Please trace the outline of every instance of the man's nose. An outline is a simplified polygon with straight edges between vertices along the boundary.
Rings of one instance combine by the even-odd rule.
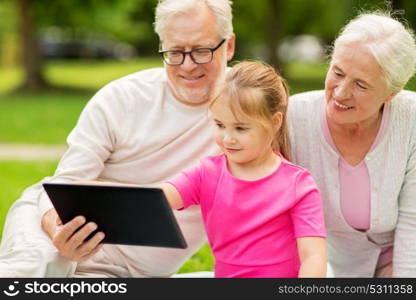
[[[189,72],[190,71],[191,71],[197,67],[197,65],[192,59],[189,53],[187,54],[185,54],[185,56],[183,64],[181,66],[182,69]]]

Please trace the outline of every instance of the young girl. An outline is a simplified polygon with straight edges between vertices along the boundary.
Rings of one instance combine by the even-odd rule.
[[[184,209],[191,205],[200,205],[208,237],[215,259],[215,277],[324,277],[326,273],[326,249],[324,223],[319,192],[309,172],[304,169],[289,162],[289,156],[285,115],[287,106],[288,92],[285,82],[270,66],[257,62],[243,62],[236,65],[227,73],[224,85],[219,90],[218,96],[212,101],[210,107],[215,125],[215,140],[224,153],[218,156],[204,158],[199,165],[183,172],[171,180],[158,186],[163,189],[172,208]]]

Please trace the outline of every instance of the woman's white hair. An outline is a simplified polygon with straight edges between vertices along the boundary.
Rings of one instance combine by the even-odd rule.
[[[231,9],[232,2],[228,0],[160,0],[156,8],[154,28],[161,41],[163,41],[165,28],[170,18],[176,14],[190,11],[195,8],[197,3],[205,3],[208,7],[215,14],[217,28],[220,38],[226,39],[230,37],[233,31],[232,18],[232,7]]]
[[[341,33],[334,43],[334,53],[338,47],[349,46],[355,47],[359,45],[366,47],[378,62],[384,73],[386,81],[392,92],[396,93],[403,89],[406,84],[415,72],[416,66],[416,49],[415,36],[413,32],[410,28],[406,28],[402,23],[392,17],[389,13],[381,12],[364,13],[349,22],[343,29]]]

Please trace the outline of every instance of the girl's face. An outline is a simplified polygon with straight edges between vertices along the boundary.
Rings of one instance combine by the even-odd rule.
[[[215,138],[216,142],[227,157],[229,164],[248,165],[254,165],[268,159],[270,154],[273,154],[272,143],[272,138],[269,132],[257,123],[250,119],[244,116],[238,117],[240,119],[237,120],[228,106],[216,101],[211,108],[213,119],[216,125],[215,134]]]

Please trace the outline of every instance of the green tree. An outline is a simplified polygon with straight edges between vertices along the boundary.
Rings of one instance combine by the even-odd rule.
[[[21,60],[22,66],[25,72],[25,80],[19,89],[27,91],[37,91],[50,88],[44,77],[44,65],[39,48],[39,36],[45,28],[54,27],[58,28],[68,36],[75,39],[84,39],[90,35],[112,37],[122,41],[144,45],[147,41],[152,40],[152,44],[157,50],[157,39],[151,38],[152,30],[153,11],[149,11],[151,6],[153,10],[157,0],[128,0],[122,1],[112,0],[7,0],[1,0],[14,3],[18,27],[17,32],[20,38]]]

